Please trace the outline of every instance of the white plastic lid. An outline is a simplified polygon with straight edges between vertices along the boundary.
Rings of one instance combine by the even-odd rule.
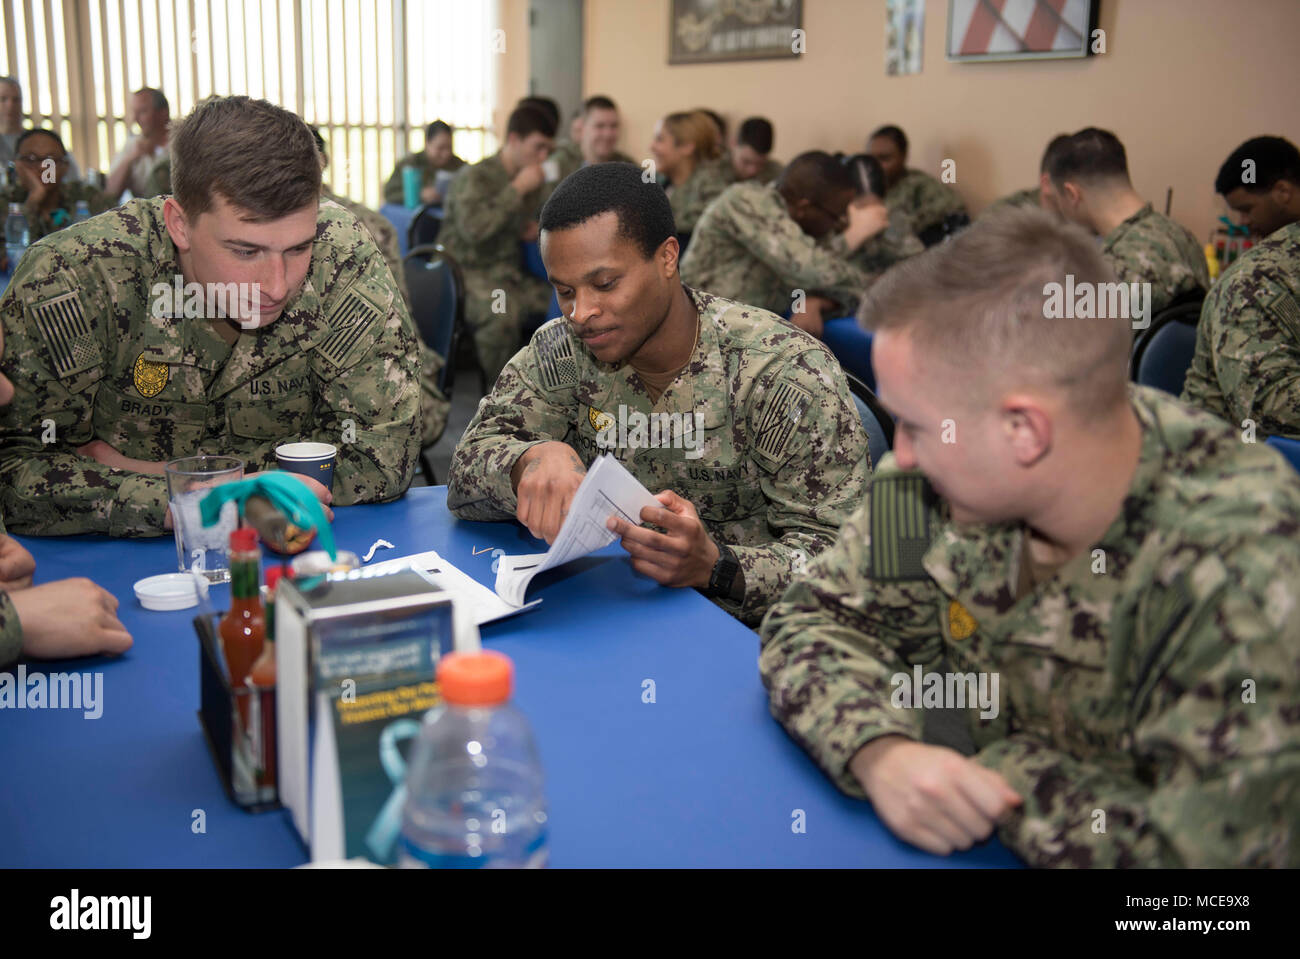
[[[192,574],[179,572],[152,576],[138,581],[134,585],[135,594],[143,606],[147,609],[159,611],[178,610],[195,606],[198,602],[195,579]]]

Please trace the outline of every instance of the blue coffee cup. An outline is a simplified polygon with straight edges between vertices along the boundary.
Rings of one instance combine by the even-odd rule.
[[[337,449],[333,445],[316,442],[296,442],[278,446],[275,451],[278,465],[281,470],[311,477],[319,482],[332,492],[332,486],[334,469],[337,458]]]

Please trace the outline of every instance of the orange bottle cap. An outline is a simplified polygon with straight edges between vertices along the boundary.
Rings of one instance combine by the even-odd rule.
[[[444,699],[451,704],[462,706],[493,706],[502,704],[510,698],[513,682],[513,663],[507,656],[498,652],[487,650],[474,653],[452,652],[441,658],[437,668],[437,680]]]

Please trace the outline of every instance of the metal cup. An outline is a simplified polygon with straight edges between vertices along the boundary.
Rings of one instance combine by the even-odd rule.
[[[229,501],[222,507],[217,524],[209,527],[202,526],[199,502],[212,486],[242,480],[245,465],[239,458],[224,456],[196,456],[175,460],[166,464],[165,471],[177,549],[178,570],[198,573],[211,583],[229,582],[230,576],[228,551],[230,534],[239,526],[238,504]]]

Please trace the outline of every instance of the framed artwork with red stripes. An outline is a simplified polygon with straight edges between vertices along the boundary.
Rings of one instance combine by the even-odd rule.
[[[947,60],[954,61],[1024,60],[1082,57],[1104,50],[1105,41],[1097,29],[1099,0],[949,0],[947,47]]]

